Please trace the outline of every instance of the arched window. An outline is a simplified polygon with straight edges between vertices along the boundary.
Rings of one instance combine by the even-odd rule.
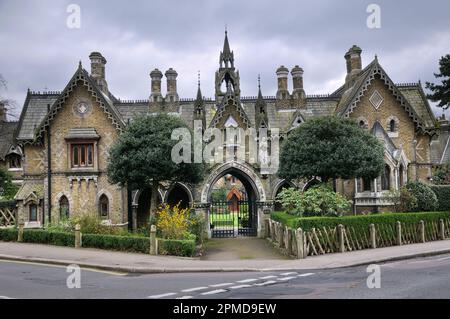
[[[390,132],[395,132],[396,130],[396,121],[393,119],[391,119],[389,124]]]
[[[386,164],[383,173],[381,177],[381,182],[382,190],[390,190],[390,173],[391,171],[389,166],[387,165]]]
[[[67,219],[70,217],[69,208],[69,202],[66,196],[62,196],[59,201],[60,217],[61,220]]]
[[[371,191],[371,180],[368,178],[363,178],[362,181],[362,188],[364,192],[367,191]]]
[[[38,220],[38,208],[36,204],[33,204],[29,205],[29,221],[32,222],[37,222]]]
[[[104,194],[100,196],[99,203],[99,210],[100,218],[103,219],[109,219],[109,201],[108,197]]]

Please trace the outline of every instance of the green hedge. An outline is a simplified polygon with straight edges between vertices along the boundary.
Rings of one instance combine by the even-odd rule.
[[[368,228],[370,224],[394,224],[398,221],[406,223],[417,223],[421,220],[426,221],[435,221],[441,219],[446,219],[450,218],[450,212],[435,212],[413,213],[389,213],[383,214],[363,215],[334,217],[305,217],[303,218],[290,215],[284,212],[275,212],[271,214],[271,218],[291,228],[301,228],[304,230],[309,230],[313,228],[326,227],[334,227],[340,224],[357,228],[361,227]]]
[[[442,211],[450,211],[450,185],[434,185],[430,187],[436,195],[438,199],[439,210]]]
[[[10,242],[15,241],[17,241],[18,237],[18,230],[15,228],[2,228],[4,229],[0,229],[0,241]]]
[[[191,239],[181,240],[161,239],[158,239],[158,254],[163,255],[172,255],[190,257],[194,255],[196,248],[196,242],[195,238]]]
[[[128,236],[105,235],[95,234],[82,234],[82,247],[103,249],[110,250],[126,251],[130,252],[149,253],[150,245],[150,241],[148,237]]]
[[[74,245],[75,238],[74,234],[70,233],[61,232],[57,232],[42,230],[25,230],[24,233],[24,239],[23,237],[25,243],[34,243],[47,244],[59,246],[64,246],[73,247]]]

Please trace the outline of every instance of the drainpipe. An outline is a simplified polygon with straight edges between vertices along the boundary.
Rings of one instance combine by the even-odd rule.
[[[50,224],[51,222],[51,207],[52,209],[51,200],[51,137],[50,126],[49,124],[47,131],[47,149],[48,167],[47,171],[48,189],[48,220]],[[47,111],[49,115],[50,109],[50,104],[47,105]],[[45,218],[45,214],[44,213],[43,221],[44,223]]]

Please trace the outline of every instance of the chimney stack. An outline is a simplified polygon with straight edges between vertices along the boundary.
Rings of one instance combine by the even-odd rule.
[[[349,86],[353,85],[353,82],[357,75],[361,72],[362,68],[361,54],[362,52],[361,48],[355,45],[353,45],[347,52],[345,55],[347,71],[346,82],[347,86]]]
[[[161,80],[163,76],[162,72],[158,69],[156,68],[150,73],[151,81],[151,94],[150,98],[151,102],[161,102],[162,100],[161,87]]]
[[[0,102],[0,122],[6,122],[7,120],[6,113],[6,109],[4,104]]]
[[[297,64],[291,71],[291,73],[293,81],[293,95],[294,99],[305,100],[306,96],[303,85],[303,76],[304,70],[300,67]]]
[[[283,65],[278,68],[276,72],[278,81],[278,84],[277,99],[288,99],[289,97],[288,84],[288,80],[289,70]]]
[[[177,78],[178,74],[174,69],[170,68],[165,73],[165,74],[167,81],[167,87],[166,102],[177,102],[179,99],[177,92]]]
[[[106,79],[105,68],[107,61],[102,55],[101,53],[97,52],[92,52],[89,57],[91,61],[91,76],[94,80],[100,90],[106,94],[108,93],[108,88]]]

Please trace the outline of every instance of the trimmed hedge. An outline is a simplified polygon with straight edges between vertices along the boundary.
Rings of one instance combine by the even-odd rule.
[[[368,228],[370,224],[390,224],[392,225],[399,221],[403,223],[417,223],[421,220],[426,221],[435,221],[441,219],[446,219],[450,218],[450,212],[435,212],[413,213],[391,213],[383,214],[363,215],[334,217],[305,217],[303,218],[291,215],[284,212],[275,212],[271,214],[271,218],[291,228],[301,228],[304,230],[309,230],[313,228],[326,227],[334,227],[340,224],[347,226],[352,226],[356,228],[364,227],[364,230]]]
[[[430,187],[436,195],[438,199],[438,209],[441,211],[450,211],[450,185],[434,185]]]
[[[18,230],[15,228],[1,228],[0,231],[0,241],[10,242],[17,241],[18,237]]]
[[[150,245],[150,241],[148,237],[128,236],[106,235],[94,234],[82,234],[82,247],[103,249],[143,253],[149,253]]]
[[[25,230],[24,233],[24,239],[23,237],[25,243],[33,243],[48,244],[52,245],[61,246],[73,247],[74,245],[75,238],[74,234],[70,233],[61,232],[57,232],[42,230]]]
[[[196,242],[195,238],[193,239],[180,240],[164,239],[158,239],[158,255],[172,255],[190,257],[194,255],[196,248]]]

